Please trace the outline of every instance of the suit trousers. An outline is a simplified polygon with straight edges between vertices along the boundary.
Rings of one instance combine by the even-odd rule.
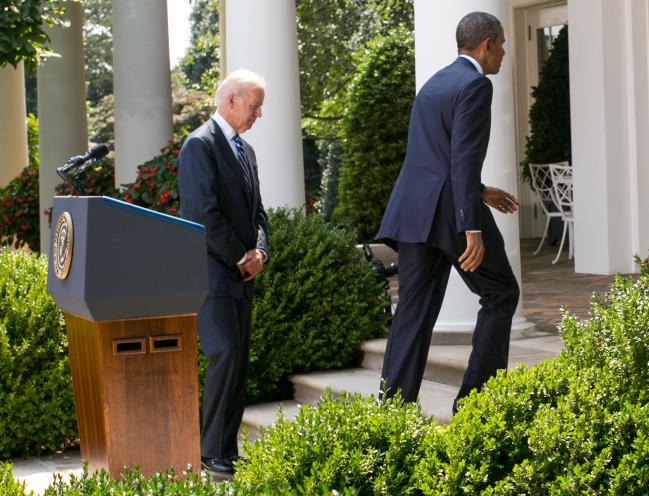
[[[400,388],[403,399],[410,402],[416,401],[426,365],[433,329],[442,305],[451,267],[455,266],[466,285],[474,293],[480,296],[480,308],[472,340],[472,350],[462,384],[479,388],[500,369],[507,367],[512,318],[518,302],[519,294],[518,284],[507,259],[501,236],[492,220],[495,242],[486,244],[485,259],[475,272],[464,272],[459,267],[458,259],[462,251],[440,248],[426,244],[399,243],[399,300],[388,339],[382,373],[385,396],[392,397]]]
[[[238,454],[237,435],[244,411],[250,341],[251,315],[251,301],[245,290],[240,298],[226,297],[207,297],[198,313],[198,323],[200,343],[207,361],[207,367],[203,393],[201,443],[201,456],[208,458],[227,458]]]

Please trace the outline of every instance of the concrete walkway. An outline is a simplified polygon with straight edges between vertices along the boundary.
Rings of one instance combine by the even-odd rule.
[[[537,324],[537,330],[532,336],[511,342],[510,366],[520,363],[531,365],[557,354],[562,347],[557,331],[561,318],[560,307],[565,306],[581,317],[587,317],[590,296],[593,291],[604,292],[613,278],[608,276],[574,274],[574,263],[567,259],[566,249],[560,261],[555,266],[550,263],[556,254],[556,247],[548,247],[537,257],[530,256],[536,247],[535,240],[523,240],[521,244],[523,281],[524,316]],[[244,420],[250,436],[254,436],[259,428],[268,427],[276,418],[280,404],[286,417],[292,418],[299,409],[299,405],[317,400],[327,386],[335,393],[342,391],[359,392],[364,395],[375,394],[378,386],[385,340],[373,340],[363,344],[364,359],[362,368],[312,373],[293,377],[295,400],[278,403],[254,405],[246,409]],[[444,423],[449,421],[451,404],[470,349],[466,345],[431,346],[429,360],[421,395],[422,410]],[[25,460],[12,460],[15,478],[26,482],[27,490],[33,490],[35,494],[40,494],[52,483],[54,473],[80,475],[82,468],[82,462],[78,451]]]

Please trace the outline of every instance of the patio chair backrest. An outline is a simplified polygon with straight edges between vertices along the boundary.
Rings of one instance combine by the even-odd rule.
[[[556,204],[560,211],[565,214],[573,212],[573,183],[572,168],[570,165],[558,164],[550,164],[550,172],[552,180],[553,194]]]
[[[554,204],[559,210],[559,207],[554,197],[554,193],[552,179],[550,169],[550,164],[540,164],[530,163],[529,165],[532,179],[532,188],[539,198],[541,205],[546,214],[549,214],[548,206]],[[569,166],[568,161],[556,164]]]

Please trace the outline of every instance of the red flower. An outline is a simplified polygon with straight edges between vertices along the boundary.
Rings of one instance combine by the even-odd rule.
[[[172,205],[169,209],[169,213],[174,214],[177,212],[177,207],[173,206]]]

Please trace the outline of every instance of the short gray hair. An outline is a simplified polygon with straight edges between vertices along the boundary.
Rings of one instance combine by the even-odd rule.
[[[229,74],[219,85],[216,91],[215,100],[217,107],[226,101],[227,96],[232,93],[239,96],[254,88],[260,88],[265,90],[266,82],[264,78],[254,72],[244,69],[239,69]]]
[[[499,33],[503,30],[501,23],[495,16],[484,12],[473,12],[464,16],[460,21],[456,30],[456,37],[458,50],[472,50],[478,47],[483,40],[487,38],[494,40],[498,38]]]

